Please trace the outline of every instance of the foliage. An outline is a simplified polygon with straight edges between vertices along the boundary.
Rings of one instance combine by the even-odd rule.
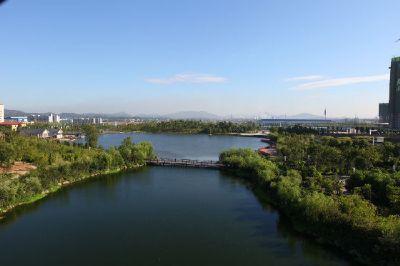
[[[259,125],[253,122],[242,122],[238,123],[222,121],[220,122],[212,122],[196,120],[169,120],[167,121],[149,121],[142,123],[131,124],[123,125],[115,126],[117,127],[104,125],[100,127],[104,130],[114,130],[127,132],[136,131],[140,131],[156,133],[162,132],[173,133],[182,133],[197,134],[201,133],[208,134],[216,134],[239,133],[253,132],[260,129]]]
[[[0,166],[8,167],[14,162],[15,156],[15,154],[12,145],[4,141],[0,141]]]
[[[19,161],[31,163],[37,166],[37,169],[24,176],[16,178],[9,175],[0,175],[0,210],[21,203],[50,191],[57,189],[64,183],[73,182],[90,177],[94,175],[105,173],[131,167],[135,167],[146,164],[146,160],[154,157],[153,149],[150,143],[133,143],[131,139],[124,140],[121,146],[117,148],[113,147],[107,150],[96,148],[92,148],[88,149],[81,145],[74,145],[62,144],[52,140],[46,140],[35,138],[29,138],[15,135],[6,141],[0,141],[0,159],[2,164],[10,164],[15,161]]]
[[[221,153],[220,157],[220,161],[227,166],[231,168],[240,169],[248,172],[250,177],[253,176],[260,178],[259,180],[263,182],[269,182],[275,179],[278,173],[278,169],[276,165],[269,161],[263,159],[256,153],[250,149],[234,149]]]
[[[350,193],[343,194],[342,180],[337,176],[331,174],[347,170],[346,165],[341,165],[341,160],[337,158],[348,158],[346,153],[367,155],[372,149],[376,154],[369,155],[366,161],[374,166],[382,163],[380,148],[372,147],[366,140],[337,139],[325,138],[317,140],[313,137],[291,135],[278,138],[278,146],[283,154],[287,155],[287,160],[274,162],[261,157],[256,152],[245,149],[235,149],[223,152],[220,156],[220,161],[227,167],[234,170],[241,175],[254,181],[265,189],[271,196],[275,205],[293,222],[295,229],[308,235],[313,236],[354,256],[359,262],[371,264],[397,264],[400,260],[400,218],[396,215],[385,215],[380,212],[376,204],[383,206],[390,206],[394,213],[400,209],[400,191],[399,186],[400,176],[396,173],[390,174],[382,170],[370,170],[368,165],[352,174],[347,185]],[[307,157],[312,153],[312,158]]]
[[[83,131],[84,131],[87,144],[90,147],[97,147],[98,139],[99,135],[99,131],[98,130],[95,126],[91,125],[86,125],[82,127]]]

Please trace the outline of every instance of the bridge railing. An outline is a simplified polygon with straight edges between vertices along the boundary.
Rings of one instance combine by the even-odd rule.
[[[224,166],[218,161],[210,160],[201,160],[183,159],[179,159],[173,158],[175,159],[167,158],[156,158],[147,161],[148,164],[159,165],[183,166],[204,167],[220,167]]]
[[[148,161],[161,161],[178,162],[195,162],[202,163],[200,162],[207,163],[219,163],[219,161],[213,160],[202,160],[186,159],[164,158],[155,158]]]

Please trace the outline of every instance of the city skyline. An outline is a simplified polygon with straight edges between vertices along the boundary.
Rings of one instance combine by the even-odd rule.
[[[255,1],[250,4],[237,1],[205,1],[187,4],[180,1],[135,3],[128,1],[107,4],[89,0],[78,5],[72,1],[61,1],[56,4],[42,0],[34,3],[27,1],[8,1],[0,6],[0,39],[1,43],[0,56],[0,100],[7,108],[31,112],[46,112],[107,113],[126,112],[130,114],[167,114],[182,111],[205,111],[223,116],[286,115],[309,113],[322,116],[326,107],[329,117],[349,117],[372,118],[378,116],[378,103],[387,101],[389,84],[389,67],[391,58],[400,54],[399,32],[396,26],[399,2],[390,0],[362,6],[362,1],[337,1],[333,3],[305,1],[294,3],[278,1]]]

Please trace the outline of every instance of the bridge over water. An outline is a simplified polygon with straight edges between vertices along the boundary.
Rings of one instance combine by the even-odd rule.
[[[219,169],[224,167],[224,165],[218,161],[208,160],[201,160],[181,159],[159,158],[155,158],[157,159],[148,160],[147,163],[148,165],[159,166],[181,167],[200,168],[204,168]]]

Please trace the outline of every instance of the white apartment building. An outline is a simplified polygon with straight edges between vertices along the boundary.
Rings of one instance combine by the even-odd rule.
[[[51,113],[46,117],[46,122],[53,123],[60,123],[61,119],[60,120],[60,115]]]
[[[60,120],[60,115],[56,114],[54,114],[53,117],[53,123],[60,123],[61,119]]]
[[[4,114],[5,116],[4,109],[4,105],[2,104],[0,104],[0,123],[4,122]]]

